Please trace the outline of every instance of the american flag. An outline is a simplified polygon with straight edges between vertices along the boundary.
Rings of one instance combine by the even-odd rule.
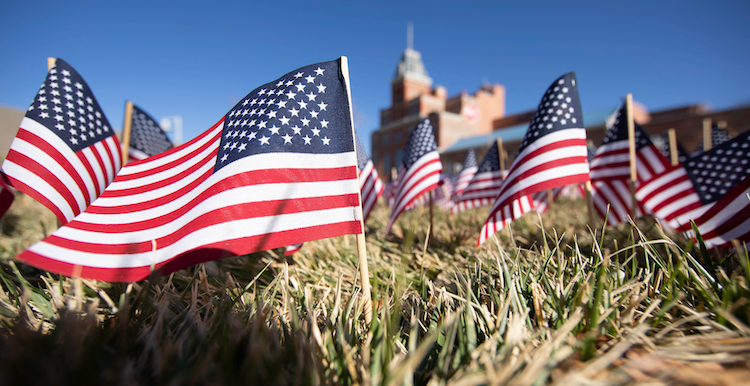
[[[553,189],[550,195],[547,190],[538,192],[531,195],[533,203],[533,207],[536,212],[540,214],[544,214],[548,210],[550,205],[549,198],[552,197],[552,202],[556,201],[565,187],[558,187]]]
[[[365,223],[372,209],[383,191],[383,185],[372,162],[367,156],[365,150],[358,137],[355,135],[357,151],[357,159],[359,175],[360,191],[362,203],[363,217]],[[293,245],[287,246],[284,254],[287,256],[292,255],[301,249],[303,243],[299,243]]]
[[[730,140],[731,139],[727,131],[718,127],[718,125],[714,124],[711,129],[712,147],[718,146]],[[701,140],[691,155],[692,156],[698,155],[704,151],[704,144],[702,140]]]
[[[708,151],[688,159],[682,164],[672,167],[642,183],[636,193],[636,197],[657,217],[666,221],[672,229],[690,233],[690,219],[695,222],[708,247],[723,245],[734,239],[748,242],[750,230],[750,198],[746,197],[750,190],[750,131],[745,133]]]
[[[363,215],[363,222],[367,220],[372,209],[377,202],[377,200],[383,193],[384,187],[371,159],[368,158],[365,150],[357,135],[355,136],[357,151],[357,159],[359,174],[359,178]]]
[[[529,208],[516,200],[540,191],[566,185],[584,182],[589,179],[589,166],[587,157],[586,134],[583,123],[575,75],[572,71],[557,79],[547,90],[532,118],[530,125],[498,195],[478,239],[478,246],[508,223],[523,214]]]
[[[153,267],[167,273],[201,262],[233,255],[240,255],[333,236],[361,233],[359,191],[351,118],[347,60],[341,59],[300,68],[252,91],[211,128],[191,141],[168,151],[125,166],[100,198],[82,214],[47,238],[18,256],[20,260],[44,269],[70,275],[78,266],[82,277],[112,281],[132,281],[147,277]]]
[[[489,150],[478,167],[476,172],[463,192],[454,199],[454,205],[451,213],[456,214],[468,209],[489,205],[498,195],[504,179],[507,173],[500,170],[498,146],[496,141]]]
[[[131,132],[130,143],[128,151],[130,160],[141,160],[168,150],[173,148],[173,144],[157,122],[148,114],[137,106],[133,105],[133,109],[131,123]]]
[[[668,132],[662,133],[662,145],[660,149],[662,154],[668,159],[671,159],[671,152],[670,148]],[[676,142],[676,148],[678,156],[678,162],[682,163],[689,157],[686,151],[679,142]],[[701,152],[702,150],[702,144],[701,146]]]
[[[469,149],[464,159],[462,169],[458,175],[454,187],[453,193],[453,197],[456,198],[460,196],[464,191],[474,176],[478,169],[477,161],[474,149]]]
[[[61,223],[65,224],[83,211],[100,195],[113,179],[121,167],[122,151],[116,136],[89,87],[80,75],[68,63],[58,58],[50,71],[23,119],[1,170],[7,176],[12,186],[37,200],[53,212]]]
[[[437,187],[442,169],[442,165],[440,161],[432,126],[428,118],[422,121],[412,130],[404,151],[402,163],[399,168],[397,184],[395,188],[394,203],[385,234],[389,233],[395,221],[404,210],[415,200]]]
[[[597,149],[595,156],[590,165],[590,173],[592,188],[592,200],[597,213],[604,219],[606,215],[609,225],[616,225],[626,221],[629,215],[635,218],[642,214],[642,210],[638,207],[635,215],[631,214],[632,206],[632,197],[630,189],[630,168],[628,128],[625,103],[618,111],[613,125],[608,130],[601,146]],[[635,124],[636,168],[638,183],[649,179],[654,175],[662,172],[670,167],[670,161],[653,145],[648,135],[639,125]]]
[[[397,178],[392,179],[392,180],[385,184],[382,196],[384,199],[387,206],[392,206],[395,198],[395,189],[398,183]]]

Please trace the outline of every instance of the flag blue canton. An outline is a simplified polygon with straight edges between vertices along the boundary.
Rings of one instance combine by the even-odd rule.
[[[624,141],[628,141],[628,128],[626,116],[626,107],[624,103],[621,108],[617,111],[615,120],[612,127],[607,132],[603,140],[602,145],[605,145],[613,142]],[[639,150],[647,146],[651,145],[650,139],[641,126],[634,122],[635,131],[634,129],[636,150]]]
[[[499,159],[498,146],[496,141],[489,150],[485,156],[481,164],[478,168],[477,173],[487,172],[500,170]]]
[[[355,136],[356,148],[357,158],[358,170],[361,172],[366,166],[369,159],[363,146],[358,136]]]
[[[424,118],[410,134],[410,136],[403,153],[403,164],[405,169],[409,170],[414,163],[425,154],[437,150],[437,147],[432,126],[429,120]]]
[[[149,156],[155,155],[167,150],[171,149],[173,145],[166,134],[151,116],[137,106],[133,105],[130,146],[144,153]]]
[[[577,89],[576,77],[574,72],[570,72],[560,77],[548,88],[537,109],[531,121],[530,126],[518,150],[519,155],[529,145],[538,139],[538,138],[555,131],[571,128],[584,128],[581,109]]]
[[[690,158],[683,164],[689,177],[692,181],[695,189],[704,205],[718,200],[750,174],[750,130],[735,138],[696,156]]]
[[[253,90],[227,113],[224,120],[224,126],[215,169],[217,171],[234,161],[251,155],[265,153],[315,153],[328,154],[354,151],[347,92],[345,83],[339,79],[341,75],[338,61],[331,61],[307,66],[291,72],[274,81]]]
[[[67,63],[61,59],[57,59],[54,67],[49,71],[45,80],[25,116],[40,123],[59,136],[75,153],[114,134],[110,125],[89,87],[80,75]]]
[[[469,149],[469,150],[466,155],[463,163],[462,170],[465,170],[469,168],[476,167],[478,166],[477,163],[476,155],[473,149]]]

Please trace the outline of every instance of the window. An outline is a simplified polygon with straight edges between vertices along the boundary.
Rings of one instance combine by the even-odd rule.
[[[387,153],[383,155],[384,165],[384,172],[389,173],[391,168],[390,155],[391,154]]]
[[[402,155],[403,151],[402,150],[398,150],[396,153],[394,160],[394,166],[398,167],[401,165],[402,161]]]

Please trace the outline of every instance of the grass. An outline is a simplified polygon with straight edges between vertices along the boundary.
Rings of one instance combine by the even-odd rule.
[[[59,276],[12,261],[13,256],[55,228],[55,219],[27,197],[20,196],[2,222],[0,241],[0,384],[341,384],[432,385],[659,384],[732,385],[750,379],[750,299],[748,255],[729,250],[708,251],[677,235],[665,234],[655,222],[645,219],[616,228],[588,229],[584,203],[562,200],[542,217],[530,213],[512,224],[512,235],[505,229],[481,248],[473,247],[487,208],[452,216],[438,211],[432,240],[426,240],[426,210],[416,210],[401,216],[391,236],[382,234],[389,211],[381,206],[372,214],[366,228],[369,265],[375,308],[373,324],[367,327],[362,313],[355,240],[353,236],[309,242],[290,260],[279,250],[220,260],[137,283],[109,283]]]

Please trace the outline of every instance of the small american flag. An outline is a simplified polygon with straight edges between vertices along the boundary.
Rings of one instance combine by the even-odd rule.
[[[750,231],[750,200],[746,194],[750,192],[750,132],[746,132],[719,146],[688,159],[682,164],[672,167],[642,183],[636,192],[636,196],[655,216],[668,222],[669,226],[676,230],[691,233],[690,219],[695,222],[708,247],[723,245],[734,239],[748,242]]]
[[[133,105],[133,109],[131,123],[131,134],[128,152],[130,160],[141,160],[168,150],[173,148],[173,144],[157,122],[148,114],[137,106]]]
[[[357,149],[357,158],[359,175],[360,191],[362,203],[363,217],[365,223],[372,209],[377,202],[378,197],[383,193],[383,185],[372,162],[367,156],[365,150],[358,137],[355,134],[355,138]],[[292,255],[301,249],[303,243],[299,243],[293,245],[287,246],[284,254],[287,256]]]
[[[592,185],[592,200],[597,213],[604,219],[606,215],[609,225],[616,225],[627,221],[628,216],[637,217],[642,214],[642,209],[638,208],[638,213],[632,216],[632,198],[630,190],[630,166],[628,132],[628,126],[626,116],[626,107],[624,103],[617,113],[613,126],[608,129],[602,144],[597,150],[591,164],[590,176]],[[653,145],[648,135],[639,125],[635,124],[636,168],[638,183],[649,179],[670,167],[670,161]]]
[[[367,220],[372,209],[376,204],[378,199],[383,193],[384,187],[371,159],[367,157],[366,152],[358,136],[355,136],[357,151],[357,158],[359,174],[359,178],[363,215],[363,222]]]
[[[478,169],[477,161],[474,149],[469,149],[464,159],[462,169],[456,178],[456,182],[454,186],[453,197],[456,198],[460,196],[464,191],[474,176]]]
[[[57,59],[27,112],[2,167],[2,171],[8,178],[12,186],[37,200],[53,212],[61,223],[65,224],[83,211],[100,195],[113,179],[121,167],[122,151],[116,136],[89,87],[80,75],[67,63],[61,59]]]
[[[399,168],[397,185],[395,189],[395,198],[386,232],[388,234],[399,215],[415,200],[421,197],[426,193],[436,188],[439,182],[442,168],[432,126],[429,119],[424,119],[412,130],[403,154],[403,161]]]
[[[718,146],[730,140],[731,139],[727,131],[718,127],[718,125],[714,124],[711,129],[712,147]],[[702,140],[701,140],[691,155],[692,156],[698,155],[703,152],[704,148],[704,144]]]
[[[548,88],[535,113],[525,136],[492,208],[489,216],[480,233],[478,246],[512,220],[517,218],[531,207],[517,203],[516,200],[540,191],[566,185],[584,182],[589,179],[589,166],[587,157],[586,134],[583,124],[575,74],[571,72],[560,77]]]
[[[361,233],[359,191],[349,97],[348,68],[346,58],[300,68],[252,91],[211,128],[191,141],[165,152],[125,166],[100,198],[81,215],[20,255],[18,259],[46,270],[67,274],[79,268],[81,277],[112,281],[132,281],[147,277],[153,267],[167,273],[197,263],[234,255],[240,255],[333,236]]]
[[[452,213],[456,214],[468,209],[489,205],[498,195],[507,172],[500,170],[498,147],[497,142],[495,142],[483,159],[469,183],[461,194],[454,199],[455,204],[452,209]]]

